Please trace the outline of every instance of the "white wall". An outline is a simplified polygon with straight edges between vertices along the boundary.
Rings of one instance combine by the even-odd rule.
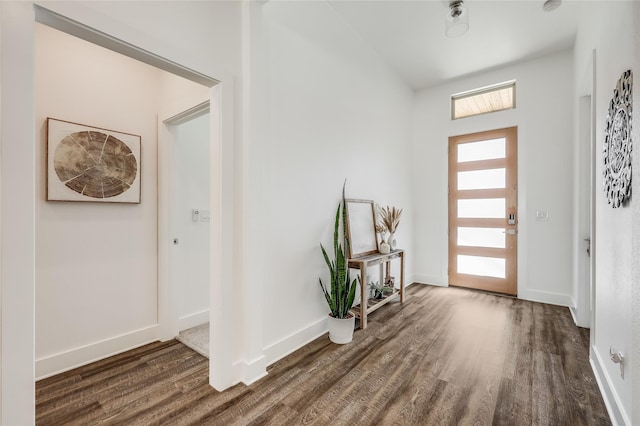
[[[608,106],[618,79],[624,71],[633,67],[638,44],[634,42],[634,29],[637,25],[638,4],[634,2],[591,2],[582,15],[575,50],[576,80],[580,77],[590,57],[592,50],[596,49],[596,90],[595,94],[596,158],[596,258],[595,319],[591,354],[597,376],[613,417],[619,424],[635,424],[640,422],[640,417],[632,418],[632,407],[637,407],[640,394],[640,388],[632,388],[632,379],[640,367],[640,363],[632,349],[632,343],[638,341],[638,319],[640,308],[636,301],[633,305],[633,286],[637,287],[638,276],[637,261],[632,254],[637,242],[632,238],[638,222],[634,221],[640,208],[637,198],[637,180],[634,179],[634,194],[628,207],[613,209],[607,203],[601,182],[602,169],[602,147]],[[610,361],[608,352],[611,345],[625,355],[625,378],[621,377],[618,366]],[[639,164],[634,152],[634,173]]]
[[[39,24],[36,28],[36,126],[38,131],[36,181],[36,358],[41,359],[82,346],[155,325],[157,320],[157,183],[156,112],[159,101],[160,71],[146,65]],[[46,202],[46,117],[52,117],[141,136],[141,204]]]
[[[415,211],[415,272],[417,281],[439,285],[448,285],[447,188],[448,184],[447,155],[448,137],[456,135],[514,126],[518,126],[518,208],[519,212],[518,241],[518,296],[524,299],[569,305],[571,292],[572,178],[572,57],[570,51],[536,60],[506,67],[448,83],[417,93],[413,115],[413,192]],[[449,103],[451,94],[506,81],[516,78],[516,109],[451,121]],[[537,210],[548,211],[549,220],[545,222],[535,220]]]
[[[198,105],[209,101],[210,93],[210,88],[204,85],[196,84],[177,75],[166,72],[162,72],[160,76],[161,84],[161,93],[160,93],[162,112],[161,110],[159,120],[166,120],[193,108]]]
[[[234,1],[203,2],[199,1],[168,1],[151,4],[144,0],[120,2],[113,2],[108,0],[72,2],[52,0],[48,1],[34,2],[48,9],[131,44],[170,60],[177,64],[210,76],[219,75],[224,71],[240,76],[241,64],[241,5]]]
[[[180,331],[209,321],[209,258],[210,254],[209,239],[210,218],[209,157],[209,115],[205,114],[177,126],[174,131],[174,158],[175,200],[173,204],[174,212],[174,231],[173,236],[179,238],[179,245],[174,247],[175,269],[172,273],[178,299],[178,312],[180,320]],[[192,220],[192,209],[197,209],[200,213],[197,223]],[[205,213],[209,217],[208,221],[203,221]]]
[[[270,2],[264,5],[264,31],[267,61],[267,132],[263,165],[267,206],[256,215],[264,215],[266,249],[263,276],[265,353],[271,362],[297,346],[326,331],[327,307],[318,284],[318,277],[329,278],[318,243],[331,244],[335,210],[340,200],[343,181],[347,178],[346,197],[370,199],[405,209],[397,235],[398,242],[408,253],[407,271],[411,271],[413,255],[412,219],[413,215],[410,187],[409,137],[412,93],[380,60],[325,2]]]

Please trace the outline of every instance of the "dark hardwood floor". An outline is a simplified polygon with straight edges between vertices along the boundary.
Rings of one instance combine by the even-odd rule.
[[[283,425],[287,424],[344,425],[610,425],[609,419],[588,361],[588,330],[576,328],[567,309],[462,289],[412,285],[404,304],[392,303],[371,315],[367,330],[356,330],[353,343],[343,346],[332,344],[325,335],[271,366],[267,377],[250,386],[238,385],[220,394],[208,386],[208,360],[176,341],[152,344],[37,382],[37,425],[79,424],[156,425]]]

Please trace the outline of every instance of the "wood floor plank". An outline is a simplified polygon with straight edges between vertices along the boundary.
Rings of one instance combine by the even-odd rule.
[[[163,377],[172,378],[176,371],[183,370],[190,366],[187,360],[193,358],[197,355],[191,350],[180,344],[162,347],[155,353],[151,352],[147,357],[143,358],[136,356],[127,363],[119,363],[111,369],[101,369],[100,374],[90,374],[79,392],[77,386],[72,387],[74,391],[42,404],[38,413],[42,420],[47,422],[56,421],[57,417],[58,407],[72,404],[80,408],[85,404],[99,403],[101,407],[109,412],[115,411],[114,401],[123,400],[122,404],[129,404],[129,394],[138,392],[138,398],[150,389],[145,389],[151,381],[157,381]],[[158,370],[149,366],[148,361],[160,358],[174,364],[175,371],[163,374],[159,374]],[[87,412],[78,421],[88,421],[93,419],[93,413]],[[92,399],[83,398],[86,393],[91,393]]]
[[[173,416],[194,400],[198,400],[211,395],[215,392],[208,384],[206,365],[203,364],[200,368],[185,378],[181,380],[176,381],[174,390],[169,389],[164,393],[158,395],[142,410],[135,411],[129,410],[123,411],[120,417],[122,424],[159,425],[166,424],[168,419]],[[185,388],[184,382],[188,383]]]
[[[44,410],[48,404],[66,404],[69,397],[76,398],[88,388],[93,387],[107,387],[108,383],[122,381],[125,376],[133,374],[145,366],[146,360],[142,358],[147,355],[156,356],[161,356],[168,350],[174,350],[181,345],[176,341],[147,345],[140,348],[85,366],[55,377],[65,377],[69,375],[74,378],[78,377],[82,379],[67,383],[57,384],[55,387],[51,385],[49,379],[37,382],[36,391],[36,396],[39,406]]]
[[[575,327],[568,309],[463,289],[414,285],[408,288],[406,303],[391,303],[371,315],[366,330],[356,330],[353,342],[346,345],[332,344],[325,335],[270,366],[266,377],[250,386],[238,385],[220,393],[208,385],[208,360],[176,341],[156,342],[36,383],[36,421],[38,425],[330,425],[579,425],[611,425],[588,360],[588,331]]]
[[[216,422],[219,417],[228,410],[234,407],[241,401],[254,392],[243,385],[237,385],[223,392],[218,392],[207,386],[209,392],[202,396],[196,395],[187,401],[178,409],[173,410],[167,415],[161,417],[156,424],[161,425],[174,425],[178,426],[195,425],[203,425],[207,423]]]
[[[516,399],[516,387],[514,381],[508,378],[502,378],[497,397],[497,402],[492,420],[492,425],[510,425],[517,424],[518,420],[522,421],[518,415]]]
[[[281,425],[290,424],[292,420],[298,417],[298,413],[282,403],[277,403],[277,404],[269,408],[253,420],[247,423],[244,419],[239,419],[233,424],[237,424],[250,426],[273,425]]]
[[[170,402],[171,399],[179,397],[181,393],[170,380],[179,380],[198,371],[202,374],[203,369],[195,362],[182,368],[173,370],[168,370],[150,380],[145,381],[140,384],[138,388],[119,393],[115,395],[110,395],[106,400],[100,400],[101,405],[107,412],[112,413],[110,421],[116,424],[129,424],[136,418],[150,411],[154,407],[158,407]],[[135,399],[130,398],[132,394],[135,394]]]

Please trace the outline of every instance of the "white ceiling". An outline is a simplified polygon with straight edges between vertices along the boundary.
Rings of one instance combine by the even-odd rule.
[[[457,38],[448,38],[444,36],[445,18],[448,8],[448,0],[390,0],[364,1],[330,0],[330,4],[363,39],[375,49],[382,58],[413,90],[435,85],[447,80],[515,62],[534,58],[568,49],[573,46],[578,25],[580,0],[564,0],[559,8],[551,12],[545,12],[542,7],[544,0],[505,0],[499,1],[465,0],[469,15],[469,32]]]

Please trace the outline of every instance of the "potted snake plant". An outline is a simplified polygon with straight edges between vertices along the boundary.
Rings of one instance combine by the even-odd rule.
[[[345,228],[346,218],[344,188],[343,186],[342,200],[337,209],[335,218],[333,243],[334,259],[330,259],[324,247],[320,244],[322,252],[330,273],[330,286],[326,286],[320,278],[319,282],[331,312],[328,319],[330,341],[343,345],[352,341],[355,322],[355,316],[349,311],[354,302],[356,290],[356,279],[351,280],[346,255],[349,251],[349,241]],[[342,233],[342,244],[339,240]]]

